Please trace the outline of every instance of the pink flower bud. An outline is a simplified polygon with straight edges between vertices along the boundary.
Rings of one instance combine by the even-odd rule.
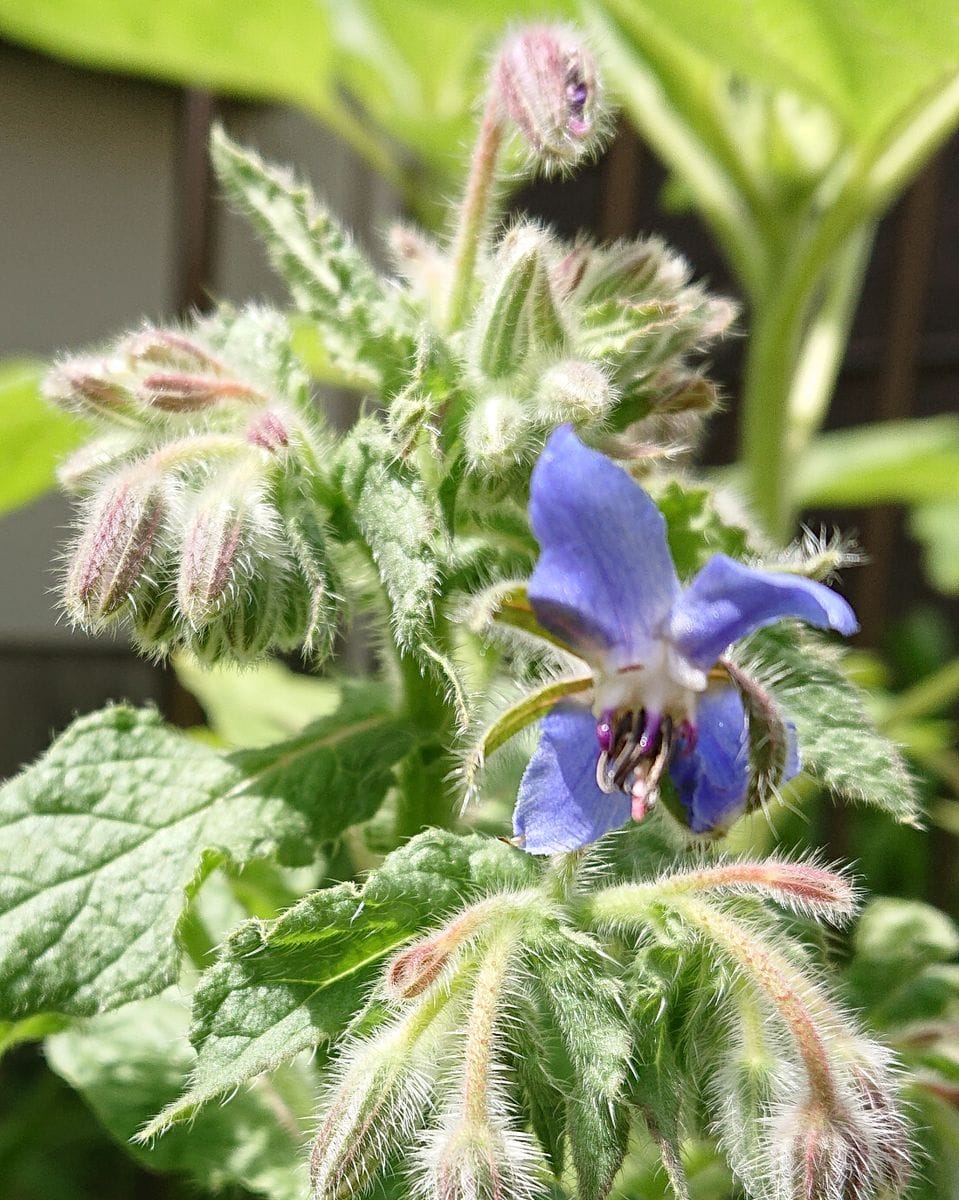
[[[148,329],[130,336],[121,343],[119,352],[127,356],[135,365],[158,368],[162,370],[191,373],[226,374],[226,368],[215,356],[192,339],[178,332]]]
[[[162,477],[138,465],[116,478],[95,498],[70,562],[64,594],[66,610],[78,622],[95,626],[120,613],[133,597],[142,579],[166,514],[166,499]]]
[[[115,366],[105,359],[71,359],[48,371],[42,385],[42,392],[45,398],[60,407],[81,417],[106,418],[126,417],[136,413],[137,407],[129,390],[117,380]]]
[[[289,446],[290,434],[282,415],[272,410],[265,410],[256,414],[247,426],[246,441],[272,453],[277,453]]]
[[[143,403],[155,409],[167,412],[194,412],[211,407],[221,402],[233,400],[260,403],[264,400],[262,393],[239,381],[212,375],[192,375],[183,373],[163,372],[149,374],[140,381],[137,392]]]
[[[493,83],[506,113],[522,134],[537,165],[548,171],[568,168],[596,149],[603,136],[605,119],[600,86],[593,59],[577,33],[565,26],[534,26],[508,39],[500,52],[494,72]]]

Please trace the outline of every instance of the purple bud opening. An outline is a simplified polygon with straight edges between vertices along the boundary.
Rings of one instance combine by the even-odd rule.
[[[525,139],[536,162],[547,171],[571,166],[595,149],[602,135],[603,114],[600,87],[592,57],[577,32],[562,26],[534,26],[508,39],[501,50],[494,76],[494,86],[507,115]]]

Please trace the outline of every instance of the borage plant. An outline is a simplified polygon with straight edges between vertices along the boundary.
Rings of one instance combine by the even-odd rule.
[[[863,1199],[902,1193],[910,1172],[911,1137],[899,1096],[909,1081],[832,992],[826,940],[810,922],[846,923],[857,902],[848,878],[815,862],[725,853],[720,838],[742,814],[771,808],[801,770],[841,796],[913,821],[916,801],[896,750],[872,729],[836,649],[807,627],[853,633],[853,612],[822,580],[842,565],[841,547],[807,546],[764,562],[764,546],[677,467],[717,397],[694,357],[729,326],[734,309],[689,281],[686,265],[657,241],[564,245],[534,222],[493,227],[509,140],[526,147],[532,169],[568,169],[596,148],[606,122],[596,67],[575,31],[541,26],[510,37],[496,60],[464,201],[448,244],[401,226],[390,239],[400,278],[386,281],[305,188],[216,132],[212,155],[223,189],[253,220],[292,294],[293,311],[224,308],[181,329],[142,328],[105,352],[65,360],[47,377],[48,396],[96,423],[98,434],[62,467],[62,482],[79,496],[78,528],[65,574],[64,609],[84,629],[127,628],[143,653],[241,665],[297,648],[314,667],[334,659],[343,625],[356,614],[376,633],[376,671],[356,680],[328,669],[319,719],[284,740],[231,752],[163,725],[156,713],[117,706],[78,720],[41,760],[3,788],[2,999],[6,1043],[45,1036],[51,1066],[81,1090],[110,1130],[155,1168],[184,1170],[209,1189],[236,1183],[280,1200],[305,1194],[308,1170],[316,1197],[414,1193],[438,1199],[607,1195],[654,1147],[676,1196],[687,1196],[683,1151],[711,1137],[751,1197]],[[344,436],[330,431],[311,391],[310,369],[377,400]],[[503,800],[516,795],[515,759],[487,773],[486,760],[540,719],[540,739],[520,783],[512,838],[505,836]]]

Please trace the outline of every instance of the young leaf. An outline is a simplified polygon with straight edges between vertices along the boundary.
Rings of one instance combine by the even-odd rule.
[[[386,958],[416,934],[458,909],[466,898],[498,889],[527,886],[535,880],[539,868],[534,860],[502,842],[476,835],[461,837],[437,830],[420,834],[387,858],[361,890],[349,882],[311,894],[270,924],[250,920],[230,935],[219,961],[203,976],[195,994],[192,1039],[199,1054],[188,1091],[154,1120],[153,1131],[188,1117],[207,1101],[234,1088],[301,1051],[338,1035],[362,1006],[371,984]]]
[[[39,761],[0,789],[0,825],[4,829],[0,862],[0,1016],[14,1018],[47,1011],[83,1016],[157,993],[175,977],[178,957],[174,934],[188,897],[220,860],[242,861],[276,852],[289,862],[308,860],[318,842],[335,838],[349,825],[374,813],[390,783],[390,767],[408,747],[408,733],[383,707],[383,699],[366,691],[347,695],[337,712],[287,742],[226,757],[163,725],[157,713],[116,706],[78,720]]]
[[[864,710],[861,693],[843,672],[840,654],[819,640],[783,625],[756,632],[743,647],[739,659],[756,667],[759,679],[765,678],[796,727],[803,768],[841,799],[877,807],[903,823],[916,824],[920,815],[917,790],[897,746],[878,732]]]
[[[436,598],[440,575],[438,548],[441,544],[440,517],[430,504],[422,480],[407,463],[397,456],[396,448],[384,427],[372,419],[357,423],[344,449],[343,491],[354,506],[352,514],[364,542],[368,546],[388,597],[394,634],[401,650],[415,650],[419,643],[428,640],[428,619]]]
[[[308,1188],[303,1147],[315,1101],[315,1080],[307,1064],[300,1062],[288,1064],[256,1087],[240,1092],[229,1104],[210,1108],[188,1129],[177,1130],[152,1146],[130,1142],[153,1113],[177,1095],[188,1076],[194,1055],[187,1039],[188,1011],[172,989],[160,996],[131,1004],[46,1040],[46,1058],[53,1070],[79,1091],[113,1138],[148,1169],[184,1173],[201,1189],[219,1192],[237,1184],[276,1200],[302,1200]]]
[[[319,206],[308,187],[297,184],[290,174],[264,163],[256,153],[236,145],[219,126],[212,135],[211,153],[217,176],[231,199],[247,213],[264,240],[274,266],[288,284],[297,307],[315,318],[324,336],[324,346],[334,366],[389,393],[397,389],[403,368],[412,357],[413,342],[400,302],[389,293],[372,266],[331,214]]]
[[[628,1123],[622,1092],[628,1068],[630,1039],[625,1016],[626,1006],[601,950],[588,938],[569,931],[560,931],[537,946],[529,961],[538,997],[555,1025],[569,1061],[571,1078],[567,1095],[567,1134],[581,1200],[605,1200],[625,1155]]]

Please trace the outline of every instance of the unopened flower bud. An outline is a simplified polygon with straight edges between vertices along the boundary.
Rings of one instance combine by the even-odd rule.
[[[143,404],[164,412],[193,412],[208,408],[225,401],[237,401],[262,403],[265,399],[260,392],[248,385],[236,380],[213,375],[195,375],[173,372],[154,372],[144,377],[138,384],[137,394]]]
[[[79,416],[121,421],[141,415],[139,406],[130,391],[117,377],[119,373],[117,365],[106,359],[71,359],[51,369],[44,378],[42,392],[45,398],[60,407]]]
[[[503,239],[493,264],[491,277],[473,331],[474,359],[480,371],[490,379],[501,379],[514,374],[520,369],[530,351],[551,351],[562,345],[566,336],[563,320],[549,281],[548,260],[551,247],[548,236],[533,224],[517,226]]]
[[[181,373],[198,373],[220,375],[228,373],[220,360],[192,338],[174,331],[148,329],[128,337],[120,345],[119,352],[136,365]]]
[[[595,364],[576,360],[567,360],[555,364],[546,370],[540,379],[536,394],[537,409],[547,424],[577,423],[601,420],[607,413],[613,401],[613,394],[607,374]]]
[[[146,467],[138,465],[111,480],[93,500],[71,558],[64,593],[64,602],[69,615],[78,622],[97,626],[121,613],[132,599],[141,584],[167,512],[165,485],[162,476]]]
[[[468,464],[473,468],[494,474],[506,471],[525,456],[532,449],[532,435],[530,415],[521,401],[507,394],[496,394],[477,400],[464,426],[463,437]]]
[[[876,1194],[876,1183],[869,1158],[871,1146],[864,1130],[829,1112],[816,1102],[809,1102],[792,1109],[786,1118],[773,1127],[772,1135],[776,1164],[773,1195],[780,1200],[873,1200]]]
[[[454,953],[491,920],[509,910],[511,902],[498,895],[481,901],[469,907],[441,930],[419,941],[399,952],[387,967],[383,986],[387,995],[397,999],[406,999],[420,995],[435,981]]]
[[[290,433],[287,422],[283,416],[274,410],[264,410],[255,415],[249,423],[246,430],[246,441],[275,455],[289,447]]]
[[[521,1200],[540,1194],[543,1175],[540,1155],[529,1137],[497,1123],[472,1120],[464,1117],[435,1132],[421,1156],[420,1192],[432,1200]]]
[[[568,26],[533,26],[509,38],[502,47],[495,68],[493,82],[505,112],[524,138],[534,164],[547,172],[570,168],[597,149],[604,135],[606,116],[594,61],[578,33]]]

